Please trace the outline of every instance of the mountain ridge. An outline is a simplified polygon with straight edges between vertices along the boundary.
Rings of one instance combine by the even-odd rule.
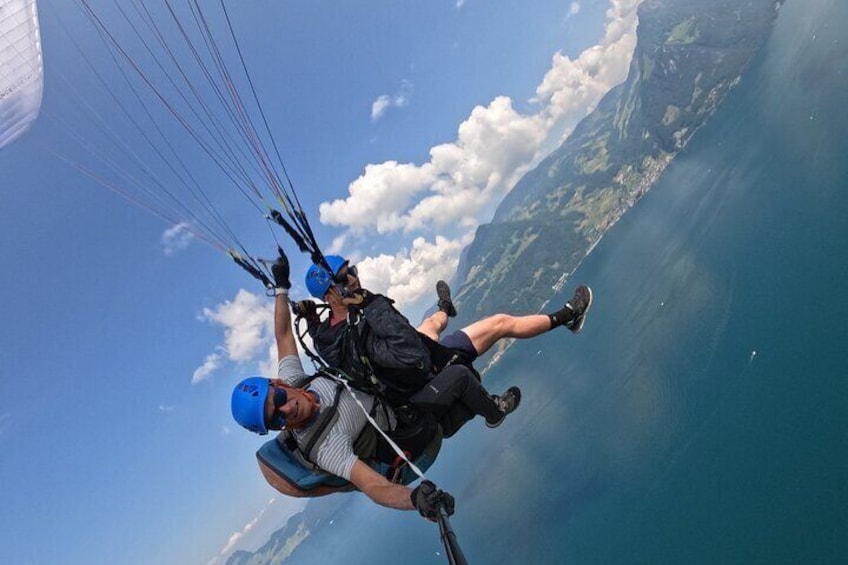
[[[640,5],[636,45],[627,79],[604,95],[594,111],[581,121],[562,145],[526,174],[499,205],[490,223],[479,226],[472,242],[464,251],[454,283],[458,314],[457,328],[496,312],[528,313],[538,311],[559,291],[598,241],[654,185],[668,165],[709,118],[740,79],[767,38],[783,0],[712,0],[707,7],[695,0],[647,0]]]

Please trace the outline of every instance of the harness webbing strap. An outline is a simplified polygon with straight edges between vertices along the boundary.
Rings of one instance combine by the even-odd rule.
[[[419,478],[424,479],[426,478],[423,472],[411,461],[400,447],[381,429],[379,425],[362,403],[348,383],[347,381],[327,371],[323,371],[325,375],[332,380],[339,382],[346,388],[365,415],[368,421],[375,429],[386,441],[399,458],[407,463],[409,467]]]
[[[304,342],[303,336],[300,332],[296,332],[300,341],[301,345],[321,374],[334,381],[343,385],[349,392],[358,406],[362,410],[371,426],[381,435],[399,458],[407,463],[409,467],[419,478],[424,479],[426,478],[424,474],[407,456],[404,452],[380,427],[372,415],[365,407],[360,400],[349,383],[350,378],[341,371],[335,368],[336,375],[325,364],[321,358],[316,355],[308,348]],[[374,399],[376,403],[381,401],[376,395]],[[297,326],[300,318],[300,315],[294,324]],[[384,415],[388,418],[384,405]],[[338,395],[335,402],[338,403]]]
[[[310,440],[302,451],[307,458],[311,460],[314,460],[311,452],[319,439],[322,439],[325,431],[331,422],[335,420],[337,415],[338,404],[342,391],[344,390],[342,386],[337,385],[337,386],[332,405],[328,408],[332,411],[325,416],[312,436]]]

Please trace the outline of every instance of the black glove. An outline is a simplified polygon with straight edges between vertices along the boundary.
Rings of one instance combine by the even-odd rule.
[[[284,253],[280,249],[280,256],[272,266],[271,270],[273,275],[276,288],[291,289],[290,274],[290,268],[288,259]]]
[[[318,317],[316,304],[313,300],[305,299],[292,304],[292,310],[295,315],[305,318],[308,321]]]
[[[421,515],[429,520],[434,521],[438,519],[440,506],[444,508],[448,516],[454,515],[455,503],[454,498],[448,493],[438,489],[435,484],[428,480],[424,480],[411,493],[410,498],[413,505]]]

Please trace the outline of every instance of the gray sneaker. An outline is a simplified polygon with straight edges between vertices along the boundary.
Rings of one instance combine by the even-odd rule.
[[[438,309],[446,313],[448,317],[456,317],[457,312],[452,302],[451,295],[451,291],[449,286],[443,279],[436,282],[436,290],[438,298]]]
[[[501,395],[493,395],[492,397],[501,413],[500,417],[496,421],[492,422],[486,421],[486,425],[490,428],[495,428],[501,425],[505,419],[507,415],[516,410],[520,404],[521,396],[521,390],[514,386],[509,388],[506,392]]]
[[[593,297],[592,290],[587,285],[581,285],[576,288],[574,295],[566,304],[565,307],[570,309],[574,315],[569,321],[564,324],[572,333],[577,334],[581,331],[585,323],[586,317],[593,301]]]

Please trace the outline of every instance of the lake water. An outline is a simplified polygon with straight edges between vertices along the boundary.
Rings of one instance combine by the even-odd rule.
[[[745,79],[654,188],[603,240],[565,288],[569,294],[577,281],[591,283],[597,301],[584,333],[576,337],[562,330],[512,348],[498,368],[485,377],[493,392],[515,383],[525,391],[521,408],[497,431],[474,422],[448,443],[429,476],[457,497],[458,511],[452,522],[470,563],[838,563],[848,556],[848,128],[848,5],[841,0],[787,1],[770,42]],[[411,513],[399,514],[354,497],[332,523],[319,529],[290,558],[295,563],[444,563],[437,528]]]

